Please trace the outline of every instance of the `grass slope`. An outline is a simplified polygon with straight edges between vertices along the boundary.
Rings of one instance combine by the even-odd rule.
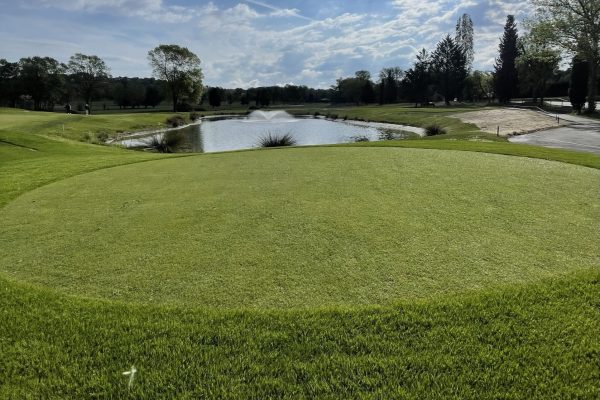
[[[308,307],[389,303],[393,299],[411,299],[484,288],[491,285],[531,281],[544,277],[593,268],[600,262],[597,245],[599,170],[553,162],[477,153],[389,148],[306,148],[196,156],[131,165],[78,176],[31,192],[5,207],[0,221],[1,253],[0,270],[12,277],[60,289],[68,293],[132,301],[235,308]]]
[[[452,116],[455,114],[467,111],[474,111],[482,109],[482,107],[449,107],[427,108],[415,108],[410,106],[386,105],[381,106],[339,107],[317,108],[306,107],[290,109],[287,111],[296,114],[312,114],[317,111],[323,115],[335,115],[340,119],[344,118],[401,124],[423,127],[434,124],[444,127],[448,132],[445,138],[461,139],[475,137],[484,137],[490,140],[505,140],[496,136],[481,132],[477,126],[463,122],[459,119]]]
[[[600,325],[599,276],[597,268],[529,284],[522,284],[506,289],[360,310],[210,312],[182,307],[138,306],[60,295],[53,291],[0,279],[0,398],[17,399],[58,398],[239,398],[355,398],[558,399],[568,398],[597,399],[600,395],[600,353],[597,329]],[[37,151],[0,144],[0,207],[34,187],[98,168],[153,159],[155,155],[128,152],[38,137],[25,119],[20,129],[28,135],[12,137],[17,145],[36,144]],[[534,158],[541,154],[534,147],[492,143],[475,149],[470,142],[428,141],[429,146],[480,151],[514,152]],[[589,155],[574,152],[550,151],[543,158],[568,155],[571,163],[588,165]],[[130,391],[123,373],[133,364],[140,370]],[[0,114],[0,135],[6,134],[4,119]]]
[[[359,311],[247,312],[213,312],[181,308],[144,307],[83,300],[0,280],[0,399],[96,398],[141,399],[171,398],[186,399],[346,398],[453,399],[597,399],[599,392],[600,352],[598,338],[598,274],[588,272],[534,285],[470,296],[450,297],[441,301],[407,304]],[[139,371],[132,389],[127,389],[127,378],[122,375],[133,363]]]

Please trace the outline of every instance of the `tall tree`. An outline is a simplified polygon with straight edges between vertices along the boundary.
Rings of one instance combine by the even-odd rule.
[[[404,79],[404,83],[407,90],[408,97],[415,102],[415,107],[420,103],[422,104],[429,101],[428,95],[429,93],[429,85],[431,84],[430,63],[430,57],[425,48],[423,49],[416,55],[416,61],[412,68],[407,71]]]
[[[577,56],[575,56],[572,61],[571,75],[570,79],[569,96],[570,101],[574,110],[579,114],[581,113],[586,101],[589,67],[587,61],[583,60]]]
[[[109,69],[103,60],[93,54],[91,56],[78,53],[71,57],[67,65],[67,72],[70,73],[74,84],[80,94],[89,106],[91,112],[91,102],[94,96],[101,86],[110,76]]]
[[[32,57],[28,58],[22,58],[19,62],[19,78],[22,94],[32,96],[34,110],[52,110],[56,102],[60,99],[64,85],[64,81],[63,77],[65,66],[54,59],[49,57]]]
[[[362,86],[361,90],[360,99],[361,103],[368,104],[376,102],[376,96],[373,83],[371,80],[371,76],[370,72],[363,70],[355,72],[355,78],[359,80]]]
[[[10,62],[4,59],[0,59],[0,104],[5,103],[12,107],[16,107],[16,103],[18,96],[17,80],[19,72],[19,64]]]
[[[504,33],[499,46],[499,57],[496,59],[494,79],[496,96],[501,103],[507,103],[516,95],[518,86],[518,76],[516,66],[516,60],[519,55],[518,48],[518,33],[516,24],[513,15],[508,15],[504,29]]]
[[[342,103],[353,103],[359,105],[362,97],[365,80],[355,77],[351,77],[347,78],[337,78],[336,85],[332,87],[334,94],[334,98],[335,102]]]
[[[148,58],[155,77],[162,80],[166,81],[168,89],[172,97],[173,105],[173,111],[177,111],[177,107],[180,101],[184,99],[190,101],[197,101],[201,95],[203,74],[200,65],[201,62],[197,55],[186,48],[175,45],[161,45],[148,52]]]
[[[402,69],[398,67],[391,67],[387,68],[383,68],[380,72],[379,75],[383,99],[383,103],[386,104],[394,103],[397,101],[398,97],[399,86],[401,81],[404,76],[404,73]]]
[[[554,49],[545,41],[538,37],[534,33],[530,33],[520,39],[520,54],[516,61],[519,81],[523,91],[531,93],[534,100],[538,98],[542,107],[545,94],[549,84],[556,70],[561,59],[558,51]]]
[[[465,55],[466,63],[467,70],[470,71],[474,60],[474,34],[473,23],[470,15],[465,13],[458,20],[456,26],[455,42],[463,51]]]
[[[534,28],[540,29],[547,35],[547,39],[573,55],[578,55],[588,61],[588,86],[587,90],[588,112],[593,112],[596,108],[596,100],[598,76],[598,66],[600,62],[600,1],[596,0],[533,0],[536,10]]]
[[[451,100],[457,97],[462,97],[462,93],[464,82],[467,76],[466,61],[465,55],[463,51],[448,34],[446,37],[439,42],[431,58],[431,70],[435,79],[438,89],[444,97],[447,105],[449,105]]]
[[[370,81],[371,79],[371,73],[368,71],[365,70],[355,71],[355,76],[358,80],[359,79],[366,81]]]

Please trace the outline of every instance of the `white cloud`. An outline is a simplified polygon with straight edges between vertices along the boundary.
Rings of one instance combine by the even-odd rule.
[[[283,17],[296,17],[307,20],[311,20],[311,19],[300,14],[300,10],[293,8],[281,8],[265,2],[256,0],[244,0],[248,3],[265,8],[271,11],[269,14],[270,16]]]
[[[146,59],[146,52],[160,43],[176,43],[187,47],[201,57],[207,85],[247,87],[292,82],[323,87],[331,86],[337,77],[352,75],[356,70],[368,69],[375,77],[381,68],[390,66],[411,67],[417,51],[424,47],[431,50],[445,34],[453,34],[456,19],[464,12],[471,13],[475,22],[475,69],[492,69],[506,14],[510,12],[523,16],[530,11],[516,0],[484,0],[403,0],[387,1],[385,10],[377,9],[370,13],[345,7],[345,3],[339,3],[339,11],[313,19],[302,16],[301,10],[275,6],[262,0],[239,0],[226,8],[219,1],[192,6],[173,6],[170,0],[27,0],[48,7],[132,17],[130,26],[116,25],[98,27],[94,30],[53,22],[45,28],[56,45],[45,47],[62,50],[47,55],[59,54],[62,61],[76,50],[107,57],[115,75],[149,76],[150,71]],[[23,53],[23,39],[35,40],[35,32],[19,32],[17,24],[3,30],[2,23],[11,21],[0,16],[0,34],[7,38],[8,56]],[[176,22],[163,29],[147,21]],[[73,13],[73,18],[79,23],[78,14]],[[43,51],[45,46],[35,45]]]
[[[140,17],[148,20],[169,23],[180,23],[187,22],[215,8],[212,2],[200,7],[186,7],[174,5],[166,5],[163,0],[104,0],[100,1],[96,0],[25,0],[22,5],[34,7],[38,6],[50,8],[60,8],[70,12],[79,11],[91,13],[100,12],[111,13],[117,15],[136,17]]]

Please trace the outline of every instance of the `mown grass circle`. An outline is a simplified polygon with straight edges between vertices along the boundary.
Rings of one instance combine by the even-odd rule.
[[[600,257],[597,247],[599,172],[589,168],[542,160],[468,152],[389,148],[303,148],[206,155],[161,160],[96,171],[48,185],[21,196],[6,207],[0,217],[0,271],[10,277],[59,290],[72,295],[129,301],[221,308],[291,308],[376,305],[527,282],[597,266]]]

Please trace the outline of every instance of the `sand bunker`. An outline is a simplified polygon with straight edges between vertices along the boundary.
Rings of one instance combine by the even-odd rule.
[[[555,117],[538,112],[520,109],[502,108],[497,109],[489,109],[462,113],[451,115],[460,119],[464,122],[476,124],[483,132],[496,134],[498,126],[500,129],[500,135],[505,136],[513,134],[521,134],[570,124],[566,121],[558,123]]]

